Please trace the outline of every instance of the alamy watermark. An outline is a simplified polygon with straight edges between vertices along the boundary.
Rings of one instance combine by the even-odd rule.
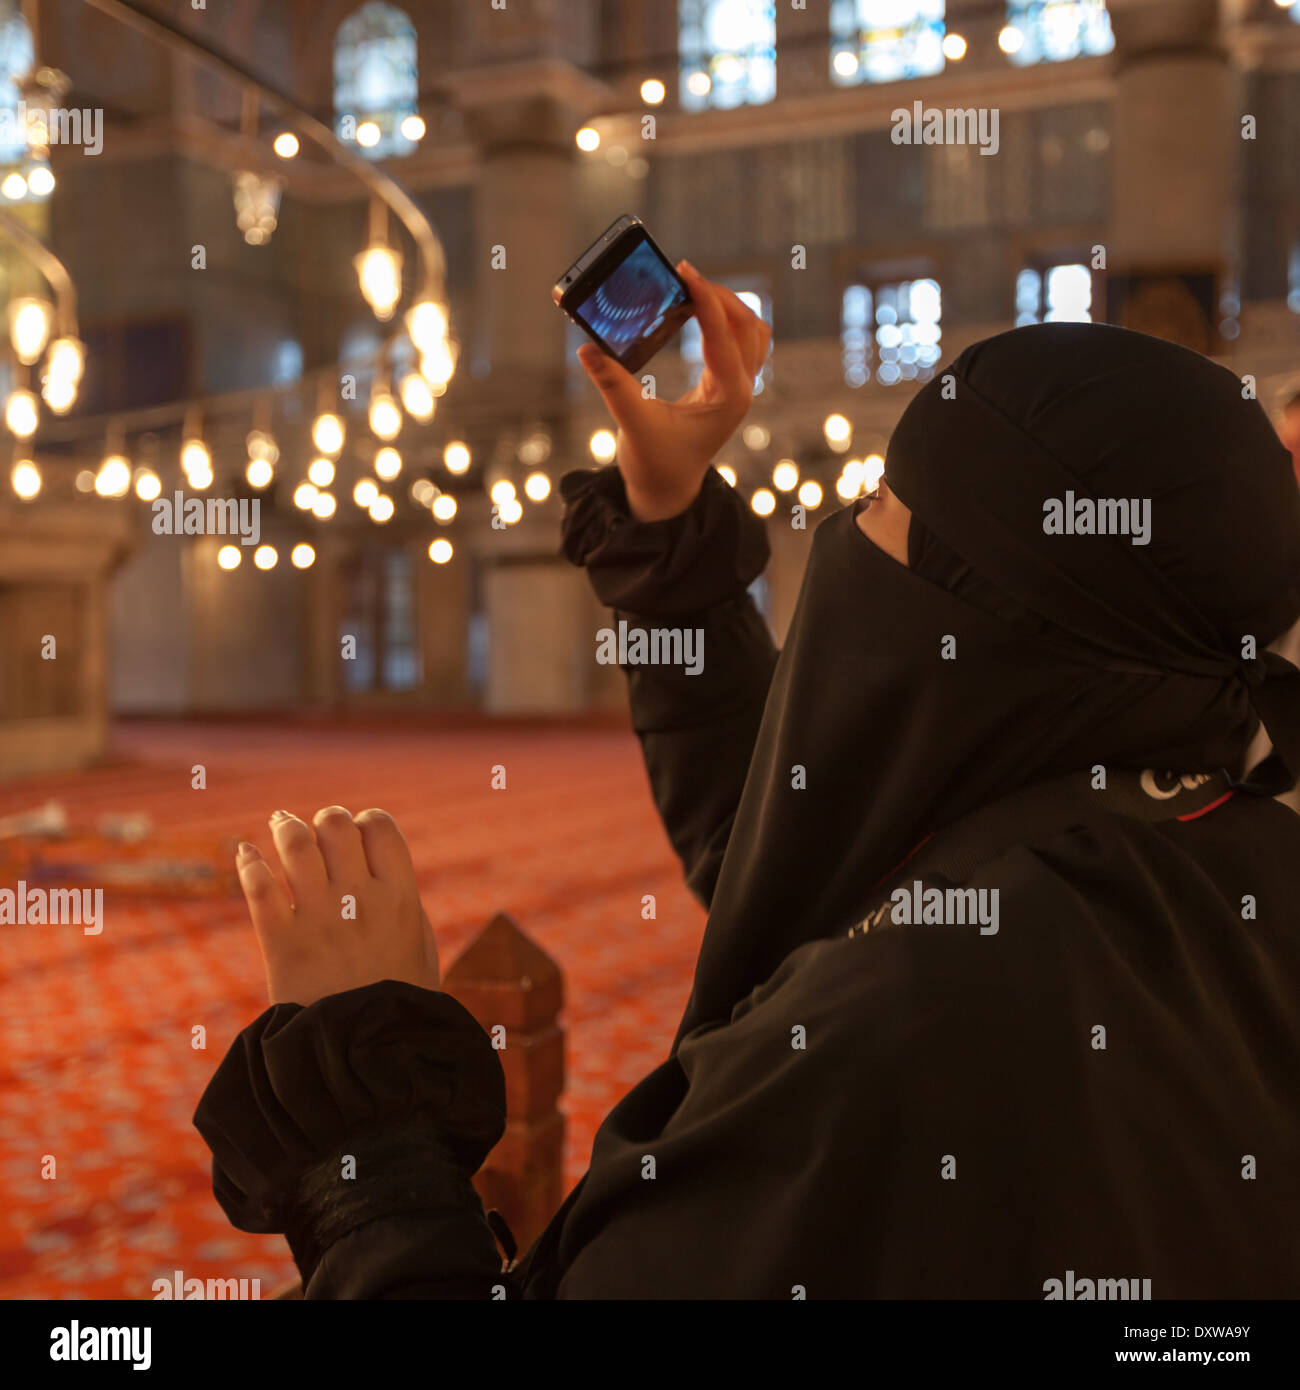
[[[596,635],[596,660],[601,664],[616,664],[621,666],[662,665],[682,666],[688,675],[699,675],[703,669],[703,629],[659,628],[631,627],[625,619],[620,619],[617,628],[601,628]]]
[[[1043,505],[1044,514],[1043,533],[1050,535],[1126,535],[1131,537],[1133,546],[1149,544],[1151,532],[1151,501],[1146,498],[1102,498],[1076,497],[1073,491],[1066,491],[1064,498],[1048,498]]]
[[[28,886],[24,880],[19,880],[15,888],[0,888],[0,925],[81,925],[84,935],[99,935],[103,929],[103,889],[46,889]]]
[[[98,156],[103,148],[103,108],[48,108],[40,106],[30,107],[21,99],[14,108],[0,108],[0,141],[9,147],[30,143],[36,145],[81,145],[85,156]]]
[[[979,925],[980,935],[996,935],[999,930],[1000,908],[1000,889],[990,889],[926,887],[918,878],[910,886],[901,886],[893,891],[888,899],[849,930],[849,937],[858,936],[881,924],[886,918],[895,925]]]
[[[978,145],[981,155],[997,155],[1000,143],[999,129],[1000,113],[998,108],[925,108],[920,100],[915,100],[911,108],[897,108],[891,112],[891,141],[896,144],[919,145],[943,144],[952,145]]]
[[[50,1359],[54,1361],[131,1361],[135,1370],[148,1370],[151,1365],[151,1327],[110,1327],[82,1326],[78,1320],[72,1320],[69,1325],[54,1327],[51,1331]]]
[[[190,1277],[186,1278],[179,1269],[170,1276],[162,1276],[154,1280],[151,1285],[154,1300],[261,1300],[261,1278],[230,1278],[226,1279]]]
[[[177,490],[171,498],[159,497],[150,504],[153,512],[152,530],[156,535],[239,535],[241,546],[257,545],[260,540],[260,498],[185,497],[182,490]]]
[[[1096,1278],[1076,1277],[1074,1270],[1067,1270],[1065,1279],[1050,1278],[1043,1283],[1045,1301],[1063,1300],[1070,1301],[1080,1301],[1151,1300],[1151,1278]]]

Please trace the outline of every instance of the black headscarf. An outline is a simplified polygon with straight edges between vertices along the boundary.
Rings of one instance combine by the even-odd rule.
[[[679,1040],[699,1024],[722,1020],[800,944],[847,929],[870,904],[875,889],[921,839],[980,806],[1037,781],[1095,766],[1237,772],[1260,719],[1293,777],[1300,769],[1300,671],[1264,649],[1300,615],[1300,497],[1287,453],[1238,378],[1200,355],[1147,336],[1103,325],[1051,324],[1014,330],[970,347],[913,398],[889,443],[885,478],[913,515],[907,568],[878,550],[856,527],[854,506],[832,515],[817,529],[798,604],[778,664],[718,883]],[[1044,503],[1078,497],[1150,499],[1151,535],[1145,547],[1124,536],[1047,534]],[[1257,657],[1243,660],[1245,637],[1254,638]]]

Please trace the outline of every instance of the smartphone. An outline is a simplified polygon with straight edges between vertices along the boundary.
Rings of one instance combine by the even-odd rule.
[[[551,292],[555,303],[605,351],[632,373],[642,368],[679,330],[695,311],[687,286],[637,216],[628,214],[618,218],[558,281]]]

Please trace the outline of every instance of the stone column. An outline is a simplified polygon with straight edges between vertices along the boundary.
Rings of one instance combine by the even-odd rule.
[[[490,459],[493,476],[509,476],[520,490],[525,470],[503,445],[540,425],[553,439],[548,469],[553,477],[573,465],[566,404],[565,318],[551,300],[551,285],[586,246],[576,229],[576,130],[611,104],[610,90],[576,65],[596,61],[595,8],[588,0],[567,0],[562,14],[545,0],[513,0],[507,11],[482,11],[473,22],[471,61],[481,64],[450,76],[451,93],[480,152],[474,250],[475,314],[467,328],[457,388],[463,410],[476,421],[475,459]],[[488,707],[501,712],[565,712],[582,708],[588,699],[573,645],[588,625],[579,575],[549,563],[518,567],[501,565],[516,543],[495,532],[475,548],[488,566],[484,589],[491,646]],[[555,536],[535,551],[554,554]]]
[[[1107,317],[1120,324],[1171,339],[1208,354],[1217,348],[1218,295],[1234,249],[1234,166],[1241,130],[1233,99],[1233,75],[1219,35],[1217,0],[1111,0],[1110,10],[1116,37],[1112,216],[1107,249]]]

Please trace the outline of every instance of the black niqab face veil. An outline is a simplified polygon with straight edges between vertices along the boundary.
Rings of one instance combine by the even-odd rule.
[[[1014,330],[972,346],[917,394],[899,422],[885,460],[888,484],[911,511],[910,568],[897,564],[862,535],[848,506],[818,527],[794,618],[780,657],[714,898],[691,999],[677,1036],[724,1018],[799,945],[846,929],[864,912],[879,884],[923,837],[1015,789],[1096,765],[1237,773],[1260,720],[1293,777],[1300,769],[1300,671],[1265,649],[1300,616],[1300,497],[1289,459],[1262,410],[1231,372],[1184,348],[1106,325],[1049,324]],[[1100,503],[1129,502],[1129,534],[1079,534],[1090,509],[1114,528],[1123,510]],[[1133,544],[1143,503],[1149,528],[1146,544]]]

